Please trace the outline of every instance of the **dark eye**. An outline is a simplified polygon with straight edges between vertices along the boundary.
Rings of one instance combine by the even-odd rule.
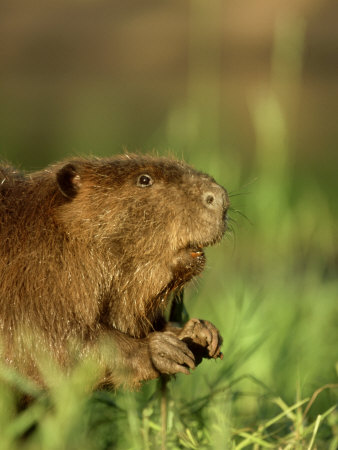
[[[149,175],[145,174],[143,174],[139,176],[137,182],[137,186],[142,187],[147,187],[152,185],[153,184],[153,180],[152,179]]]

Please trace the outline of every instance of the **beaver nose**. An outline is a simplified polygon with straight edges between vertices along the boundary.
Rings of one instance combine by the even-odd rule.
[[[204,200],[207,205],[212,205],[214,203],[215,199],[215,197],[213,193],[207,192],[209,193],[204,194]]]
[[[222,186],[217,186],[215,189],[204,192],[202,196],[204,204],[209,208],[215,209],[220,208],[224,210],[228,209],[229,203],[228,195],[226,191],[226,190],[221,187]]]

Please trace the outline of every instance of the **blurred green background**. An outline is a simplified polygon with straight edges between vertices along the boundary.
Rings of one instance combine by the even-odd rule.
[[[70,155],[113,155],[126,150],[175,155],[212,175],[231,192],[233,231],[221,245],[208,251],[208,267],[200,280],[187,290],[186,306],[191,315],[211,319],[220,329],[224,338],[224,362],[206,362],[190,377],[179,376],[172,386],[172,397],[183,404],[234,381],[234,390],[222,407],[236,426],[252,426],[276,413],[276,406],[265,399],[272,395],[281,396],[289,405],[329,383],[337,383],[338,357],[338,280],[337,224],[338,64],[338,3],[330,0],[268,1],[202,0],[161,2],[150,0],[141,1],[61,0],[48,2],[15,0],[2,0],[0,7],[0,157],[24,169],[34,170]],[[316,417],[336,402],[336,389],[327,389],[318,396],[309,413]],[[324,433],[332,437],[338,425],[330,425]]]
[[[284,113],[290,144],[290,164],[298,172],[306,172],[319,183],[329,184],[329,174],[334,180],[338,137],[337,116],[338,82],[337,50],[338,34],[336,23],[338,11],[337,2],[327,0],[273,1],[237,2],[233,0],[160,2],[150,1],[53,0],[48,2],[15,0],[2,0],[0,7],[0,86],[1,92],[0,119],[1,127],[0,154],[27,168],[40,167],[55,159],[75,153],[113,154],[124,148],[146,150],[154,148],[165,152],[169,149],[194,161],[196,154],[213,159],[225,159],[236,156],[245,167],[251,166],[255,153],[255,128],[252,118],[252,104],[272,88]]]

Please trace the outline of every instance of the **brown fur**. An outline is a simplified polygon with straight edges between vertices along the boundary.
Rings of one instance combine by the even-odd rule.
[[[42,352],[51,352],[59,364],[66,366],[69,362],[69,342],[76,342],[78,355],[95,354],[99,363],[106,365],[110,383],[116,386],[127,380],[128,385],[137,385],[140,381],[157,377],[161,373],[186,372],[195,365],[196,355],[192,354],[186,342],[194,341],[207,349],[206,357],[218,357],[221,340],[216,329],[206,321],[190,321],[183,330],[176,330],[165,324],[163,314],[168,302],[169,293],[184,284],[203,270],[205,258],[201,249],[220,240],[225,230],[225,221],[228,202],[226,193],[211,177],[196,171],[182,162],[169,159],[135,155],[126,155],[108,159],[76,159],[53,165],[42,171],[24,175],[7,166],[0,166],[0,336],[6,361],[25,374],[40,379],[35,356]],[[140,186],[139,176],[143,174],[149,175],[154,183],[150,186]],[[111,355],[104,359],[99,342],[104,341],[111,349]]]

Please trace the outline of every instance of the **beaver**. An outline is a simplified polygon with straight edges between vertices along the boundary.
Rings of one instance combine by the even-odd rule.
[[[191,319],[182,327],[165,322],[164,315],[172,294],[203,271],[206,259],[203,249],[220,241],[225,231],[229,204],[227,192],[210,176],[195,170],[184,162],[169,158],[132,154],[109,158],[76,158],[57,163],[37,172],[24,174],[7,164],[0,165],[0,340],[4,361],[25,375],[43,384],[37,360],[40,354],[49,353],[61,367],[69,367],[74,351],[78,358],[94,354],[99,364],[105,364],[104,383],[116,388],[124,383],[129,387],[138,387],[142,381],[154,379],[161,374],[190,373],[203,357],[214,358],[223,357],[220,348],[222,339],[216,327],[207,321]]]

